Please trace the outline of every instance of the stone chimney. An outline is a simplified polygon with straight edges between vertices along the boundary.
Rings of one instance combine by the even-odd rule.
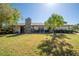
[[[26,20],[25,18],[25,33],[31,33],[31,18],[29,16]]]

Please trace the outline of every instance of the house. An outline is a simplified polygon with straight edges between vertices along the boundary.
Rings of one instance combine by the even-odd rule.
[[[15,31],[13,32],[24,33],[44,33],[49,30],[44,26],[44,23],[32,23],[31,17],[30,19],[29,17],[25,20],[25,24],[23,23],[17,24],[19,25],[14,26],[13,30]],[[56,28],[56,30],[67,30],[72,29],[73,25],[64,25],[64,26]]]
[[[31,18],[28,17],[25,21],[25,25],[24,23],[17,24],[13,29],[14,29],[14,32],[25,33],[31,33],[36,32],[43,33],[46,29],[43,23],[32,23]]]

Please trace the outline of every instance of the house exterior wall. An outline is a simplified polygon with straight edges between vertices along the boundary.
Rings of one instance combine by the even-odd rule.
[[[16,26],[13,28],[14,32],[15,33],[20,33],[20,26]]]
[[[28,24],[24,24],[26,25],[22,27],[24,27],[24,31],[23,29],[24,33],[32,33],[36,31],[38,31],[38,33],[45,33],[45,30],[49,30],[43,25],[30,25],[30,22],[26,23]],[[72,26],[62,26],[64,27],[59,27],[55,29],[57,30],[70,30],[74,27]],[[15,32],[22,33],[21,30],[22,26],[16,26],[14,29]]]

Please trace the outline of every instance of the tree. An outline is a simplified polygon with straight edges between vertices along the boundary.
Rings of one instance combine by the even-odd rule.
[[[64,23],[63,19],[64,21],[63,17],[57,14],[52,14],[51,18],[50,16],[49,19],[45,22],[45,26],[49,29],[50,27],[50,30],[53,30],[53,34],[54,34],[52,37],[52,41],[50,38],[46,38],[46,39],[42,41],[42,43],[38,45],[38,49],[40,49],[40,55],[46,55],[49,56],[47,55],[60,56],[70,56],[77,55],[77,53],[74,49],[72,45],[63,38],[69,39],[66,35],[62,34],[64,35],[60,35],[54,36],[56,35],[55,30],[57,27],[60,27],[64,25]]]
[[[50,30],[53,30],[53,35],[54,33],[53,37],[55,40],[56,32],[55,34],[55,29],[58,27],[60,27],[64,25],[64,18],[63,17],[59,15],[54,13],[54,15],[53,13],[51,17],[49,17],[49,19],[45,22],[45,26],[48,28],[50,28]]]
[[[75,24],[77,25],[74,25],[73,29],[76,31],[79,31],[79,24]]]
[[[0,4],[0,28],[6,28],[6,29],[11,27],[15,24],[16,24],[18,20],[20,17],[20,12],[16,9],[11,7],[10,4],[6,4],[2,3],[4,4]]]

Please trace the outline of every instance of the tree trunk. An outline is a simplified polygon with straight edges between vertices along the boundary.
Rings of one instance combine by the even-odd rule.
[[[52,37],[55,41],[56,37],[56,34],[54,29],[53,28],[53,33]]]
[[[53,44],[54,40],[56,40],[56,34],[53,28],[52,38],[51,41]]]
[[[0,35],[2,32],[2,23],[0,23]]]

